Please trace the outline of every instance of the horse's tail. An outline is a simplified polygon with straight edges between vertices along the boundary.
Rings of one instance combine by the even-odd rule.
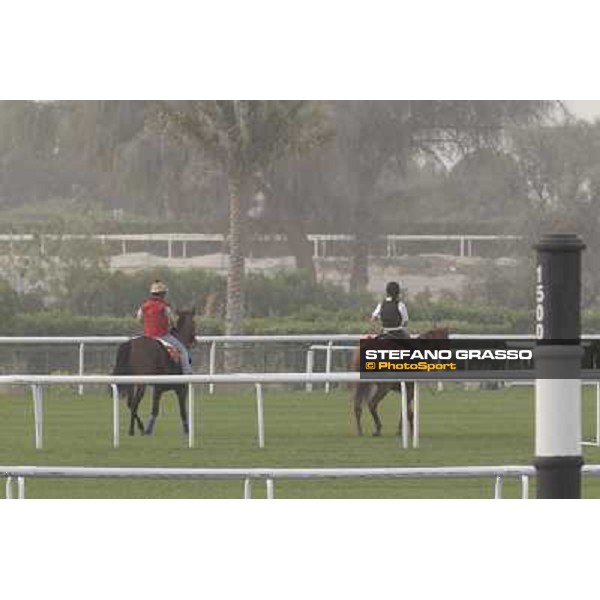
[[[131,375],[130,361],[131,343],[132,342],[128,341],[122,344],[118,347],[115,367],[112,374],[117,376],[122,375]],[[130,389],[132,388],[132,384],[119,384],[117,388],[120,396],[124,396],[128,395]]]

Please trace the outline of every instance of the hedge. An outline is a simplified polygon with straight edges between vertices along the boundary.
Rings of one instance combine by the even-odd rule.
[[[140,325],[132,317],[101,317],[75,316],[65,312],[54,311],[28,314],[19,314],[10,322],[4,322],[0,328],[0,335],[47,336],[133,335],[140,332]],[[261,335],[352,333],[363,333],[371,330],[367,319],[339,319],[332,313],[328,319],[324,313],[319,319],[306,320],[294,317],[260,318],[249,318],[244,321],[244,333]],[[450,327],[451,332],[474,333],[528,333],[527,329],[519,331],[512,328],[512,322],[506,321],[483,323],[453,319],[442,319],[436,324]],[[198,316],[196,320],[199,335],[219,335],[224,333],[224,320]],[[432,320],[411,320],[409,329],[414,332],[424,332],[432,327]]]

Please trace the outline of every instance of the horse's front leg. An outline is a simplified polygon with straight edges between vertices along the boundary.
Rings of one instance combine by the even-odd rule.
[[[180,415],[184,434],[188,435],[189,431],[189,424],[187,410],[186,406],[187,394],[187,385],[183,385],[176,388],[176,392],[178,399]]]
[[[155,385],[153,389],[152,408],[150,417],[147,426],[145,430],[146,435],[152,435],[154,430],[155,423],[159,413],[160,399],[162,394],[162,390],[159,385]]]
[[[362,436],[363,432],[361,424],[362,406],[363,401],[368,393],[371,384],[360,382],[356,384],[354,395],[354,411],[358,436]]]
[[[385,384],[377,384],[375,394],[368,400],[368,407],[375,425],[375,429],[373,433],[373,436],[377,437],[381,435],[382,424],[378,412],[378,405],[389,390],[389,386]]]

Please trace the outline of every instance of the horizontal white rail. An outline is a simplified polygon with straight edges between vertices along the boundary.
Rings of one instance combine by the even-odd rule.
[[[271,343],[290,342],[303,343],[326,341],[359,341],[363,336],[359,334],[307,334],[305,335],[240,335],[236,336],[216,335],[203,335],[195,337],[198,343],[211,343],[215,342],[228,343]],[[81,343],[90,344],[111,344],[122,343],[128,340],[133,336],[110,336],[0,336],[0,344],[77,344]]]
[[[109,479],[107,478],[149,479],[240,479],[244,481],[244,498],[251,498],[253,480],[262,480],[266,482],[267,498],[274,498],[274,482],[279,479],[298,480],[319,479],[380,479],[385,478],[404,479],[408,478],[443,479],[468,479],[490,477],[494,478],[494,498],[501,498],[503,477],[520,477],[521,487],[521,498],[525,499],[529,498],[529,478],[536,475],[534,466],[518,466],[391,467],[367,468],[363,467],[337,468],[199,468],[131,467],[74,467],[0,466],[0,475],[6,478],[6,499],[13,499],[12,482],[16,477],[18,484],[18,499],[25,499],[25,478]],[[583,475],[600,476],[600,465],[585,465],[582,471]]]
[[[227,240],[227,235],[218,233],[159,233],[117,234],[45,234],[11,233],[7,234],[0,234],[0,241],[14,242],[21,241],[33,241],[37,239],[51,240],[92,239],[99,241],[142,241],[201,242],[210,241],[223,242]],[[503,234],[382,234],[378,238],[396,241],[456,241],[465,240],[482,241],[505,240],[517,240],[524,239],[523,236]],[[307,234],[308,241],[352,241],[356,237],[352,234]],[[258,234],[252,238],[263,241],[287,241],[286,234]]]
[[[325,341],[338,342],[357,342],[364,338],[366,334],[305,334],[303,335],[239,335],[235,336],[217,335],[200,335],[195,338],[198,343],[313,343]],[[121,343],[131,339],[131,336],[0,336],[0,344],[112,344]],[[449,334],[449,340],[535,340],[535,336],[531,334],[457,334]],[[581,340],[600,340],[600,334],[582,334]]]
[[[521,482],[521,498],[528,499],[529,477],[536,474],[534,468],[529,466],[470,467],[360,468],[176,468],[142,467],[67,467],[0,466],[0,476],[6,477],[6,499],[14,498],[12,487],[13,479],[18,479],[18,499],[25,499],[25,477],[42,478],[98,479],[115,478],[152,479],[241,479],[244,483],[244,499],[252,498],[252,483],[256,480],[265,480],[267,499],[275,498],[275,480],[280,479],[298,480],[323,479],[440,478],[476,478],[493,476],[495,478],[494,497],[498,500],[501,496],[503,477],[519,477]]]
[[[268,383],[274,384],[285,383],[323,383],[330,382],[339,383],[378,382],[385,381],[381,378],[361,377],[359,372],[331,372],[329,373],[313,373],[309,375],[305,373],[241,373],[221,374],[171,375],[116,376],[112,375],[34,375],[28,374],[0,375],[0,384],[13,385],[79,384],[83,385],[138,384],[197,384],[210,383],[214,384],[233,383],[245,384]],[[397,380],[422,382],[433,381],[474,381],[491,379],[501,381],[533,381],[535,377],[532,371],[472,371],[470,375],[457,372],[433,372],[426,374],[407,374],[388,379],[393,382]],[[600,371],[583,372],[581,378],[595,381],[600,380]]]
[[[359,372],[329,373],[248,373],[185,375],[154,375],[132,376],[98,375],[10,375],[0,376],[0,385],[27,385],[31,386],[34,411],[35,449],[43,448],[44,427],[43,386],[54,384],[105,385],[112,389],[113,409],[113,447],[119,447],[119,400],[117,385],[138,384],[154,385],[159,384],[179,384],[188,386],[188,410],[189,416],[188,445],[191,449],[195,446],[194,409],[194,384],[216,384],[221,383],[254,384],[256,391],[259,447],[264,447],[264,409],[262,384],[300,383],[305,384],[336,382],[341,383],[352,383],[378,381],[377,379],[361,378]],[[481,380],[534,381],[534,374],[530,371],[495,371],[476,373]],[[406,376],[397,380],[421,382],[442,380],[448,376],[433,371],[428,379],[422,375]],[[415,428],[412,447],[418,447],[418,390],[415,389]],[[589,380],[600,381],[600,371],[594,371],[584,375]],[[472,381],[477,379],[458,373],[452,381]],[[408,431],[403,431],[402,438],[403,448],[408,446]],[[600,433],[597,428],[596,441],[600,439]],[[482,373],[489,373],[487,378],[480,377]],[[403,394],[403,409],[405,406],[405,395]],[[408,423],[407,418],[403,418],[403,422]],[[596,408],[600,415],[600,407]]]
[[[52,466],[0,466],[0,475],[7,477],[70,478],[149,478],[153,479],[170,478],[241,479],[245,478],[260,479],[312,479],[401,478],[466,478],[496,476],[535,476],[534,466],[481,466],[429,467],[374,467],[322,468],[269,468],[265,467],[239,468],[117,467],[74,467]],[[600,465],[597,464],[598,474],[600,474]],[[589,469],[591,464],[583,468]]]
[[[53,240],[90,239],[104,243],[109,241],[120,242],[122,255],[127,253],[127,242],[166,242],[168,257],[173,259],[173,246],[177,243],[181,244],[183,258],[188,257],[187,244],[193,242],[217,242],[221,244],[227,243],[228,239],[225,234],[181,233],[143,233],[141,234],[96,234],[92,235],[74,234],[0,234],[0,242],[8,242],[12,247],[15,242],[38,242],[43,253],[47,242]],[[385,256],[390,257],[399,255],[399,243],[410,242],[429,242],[442,241],[459,242],[458,256],[473,256],[473,242],[518,240],[525,239],[518,235],[472,234],[383,234],[376,237],[386,243]],[[355,234],[307,234],[307,241],[313,243],[313,258],[320,258],[335,255],[331,250],[332,242],[354,242]],[[284,234],[257,234],[250,237],[253,242],[286,242],[288,237]]]

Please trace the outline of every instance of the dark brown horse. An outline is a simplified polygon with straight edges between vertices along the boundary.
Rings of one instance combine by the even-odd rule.
[[[378,437],[381,433],[382,423],[377,408],[382,399],[393,389],[401,393],[401,381],[387,382],[365,382],[361,381],[356,384],[354,395],[354,411],[356,420],[357,432],[359,436],[363,433],[361,424],[362,406],[365,401],[373,419],[375,427],[373,435]],[[407,398],[407,415],[412,431],[414,423],[414,409],[413,405],[415,384],[411,382],[405,382]],[[434,327],[432,330],[420,335],[418,339],[448,339],[449,328]],[[360,370],[360,350],[358,346],[352,357],[352,370]],[[398,425],[398,433],[401,433],[401,415]],[[374,393],[370,394],[374,387]]]
[[[182,373],[181,364],[172,359],[162,343],[151,337],[136,337],[120,345],[117,352],[117,358],[113,375],[169,375]],[[159,411],[160,396],[166,391],[174,391],[178,398],[180,414],[184,433],[190,432],[186,407],[187,389],[187,384],[162,384],[153,386],[153,399],[151,416],[146,429],[138,414],[139,406],[145,392],[146,384],[123,384],[118,386],[119,394],[127,397],[127,405],[130,410],[131,416],[129,430],[129,435],[134,435],[136,423],[141,434],[152,434]],[[172,332],[186,347],[191,348],[195,343],[196,332],[194,319],[195,309],[184,311],[177,311],[178,319],[176,327]]]

